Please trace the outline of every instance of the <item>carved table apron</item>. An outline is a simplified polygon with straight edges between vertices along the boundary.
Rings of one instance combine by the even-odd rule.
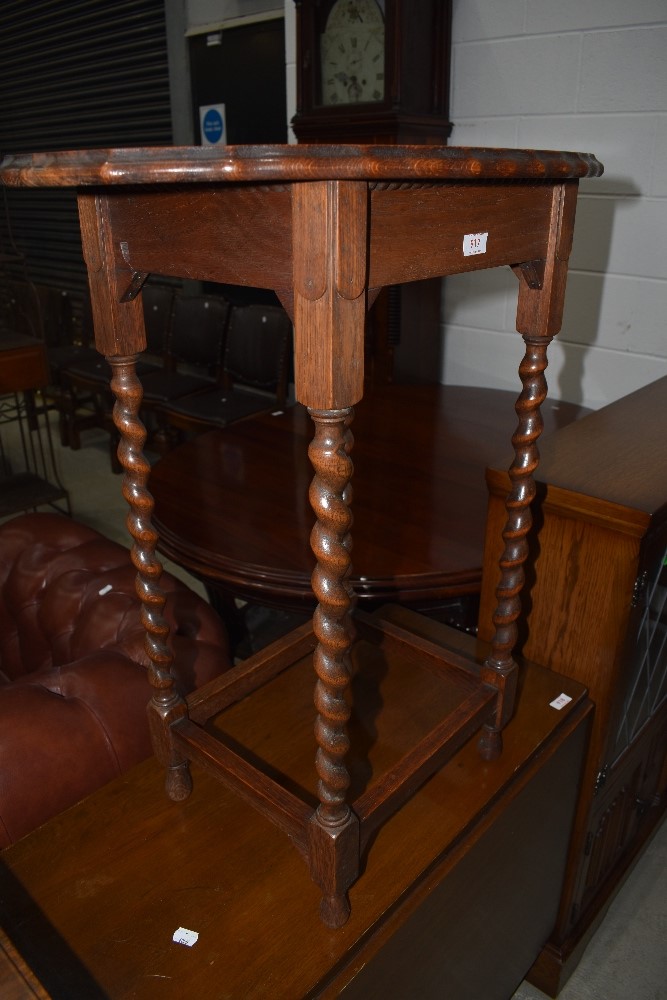
[[[322,894],[321,917],[328,926],[340,926],[350,914],[346,891],[359,875],[363,854],[375,830],[481,726],[480,752],[489,759],[501,751],[501,731],[512,714],[517,671],[512,656],[521,590],[543,400],[547,344],[560,327],[579,178],[601,174],[601,165],[590,154],[427,147],[255,146],[251,147],[96,150],[5,157],[0,176],[9,185],[77,186],[84,255],[88,269],[97,347],[111,365],[128,520],[152,666],[150,716],[155,752],[167,769],[167,793],[176,800],[191,793],[188,760],[197,760],[276,823],[301,851]],[[319,603],[312,622],[184,700],[175,692],[170,671],[172,655],[164,622],[147,462],[142,452],[146,433],[138,417],[142,390],[135,371],[137,354],[146,348],[140,291],[148,273],[274,289],[294,322],[295,397],[308,408],[315,427],[309,454],[315,472],[309,495],[316,518],[311,541],[316,560],[312,586]],[[484,665],[467,661],[374,616],[352,615],[351,565],[353,408],[363,393],[365,314],[383,286],[501,265],[510,265],[518,277],[517,329],[525,341],[509,498],[491,652]],[[449,708],[423,736],[352,803],[347,802],[351,675],[368,649],[379,647],[387,662],[406,657],[444,681]],[[237,745],[205,727],[209,720],[303,658],[311,656],[315,671],[317,805],[239,752]]]

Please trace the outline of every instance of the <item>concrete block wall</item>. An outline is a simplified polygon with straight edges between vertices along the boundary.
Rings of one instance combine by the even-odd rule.
[[[594,152],[606,166],[603,178],[582,182],[563,326],[551,349],[548,376],[550,393],[555,397],[597,408],[667,374],[667,0],[462,0],[453,0],[451,117],[454,123],[450,144],[569,149]],[[515,330],[516,279],[508,269],[449,278],[444,281],[441,382],[516,388],[520,347]],[[288,120],[296,109],[294,0],[284,0],[287,44]]]
[[[594,152],[605,165],[605,176],[581,184],[563,328],[550,350],[549,391],[553,396],[597,408],[667,373],[667,4],[661,0],[505,0],[454,0],[451,114],[454,126],[450,144],[568,149]],[[444,281],[443,312],[444,349],[441,382],[515,388],[522,346],[515,329],[516,279],[508,269],[451,277]]]

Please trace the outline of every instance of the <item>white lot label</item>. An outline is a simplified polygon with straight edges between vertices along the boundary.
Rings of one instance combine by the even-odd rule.
[[[199,933],[180,926],[174,933],[172,939],[175,943],[184,945],[191,947],[197,942]]]
[[[560,711],[564,707],[572,701],[572,698],[564,693],[561,693],[557,698],[550,702],[550,706]]]
[[[486,253],[487,240],[488,236],[488,232],[471,234],[464,235],[463,242],[463,255],[467,256]]]

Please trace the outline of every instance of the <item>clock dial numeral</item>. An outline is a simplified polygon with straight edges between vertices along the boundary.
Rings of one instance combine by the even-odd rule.
[[[322,101],[326,105],[381,101],[384,97],[384,30],[369,29],[363,25],[333,32],[326,31],[321,38]]]
[[[324,105],[345,105],[366,102],[377,102],[384,99],[384,20],[382,11],[376,0],[337,0],[331,9],[324,32],[320,39],[322,101]]]

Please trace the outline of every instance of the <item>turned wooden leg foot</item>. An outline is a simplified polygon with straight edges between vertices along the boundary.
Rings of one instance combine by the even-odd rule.
[[[478,743],[478,751],[483,760],[491,761],[498,758],[501,754],[503,745],[501,731],[489,725],[485,725],[482,730]]]
[[[168,796],[172,801],[178,802],[183,801],[189,797],[193,786],[191,776],[187,760],[176,765],[168,767],[165,776],[165,789]]]
[[[320,918],[325,925],[331,929],[337,929],[343,926],[349,918],[350,912],[350,906],[346,894],[341,897],[323,897],[321,901],[319,910]]]
[[[349,918],[350,906],[347,894],[349,888],[359,875],[359,821],[351,809],[342,823],[330,826],[323,822],[319,809],[312,817],[309,834],[309,854],[312,879],[323,890],[319,913],[324,924],[333,929],[343,926]]]

